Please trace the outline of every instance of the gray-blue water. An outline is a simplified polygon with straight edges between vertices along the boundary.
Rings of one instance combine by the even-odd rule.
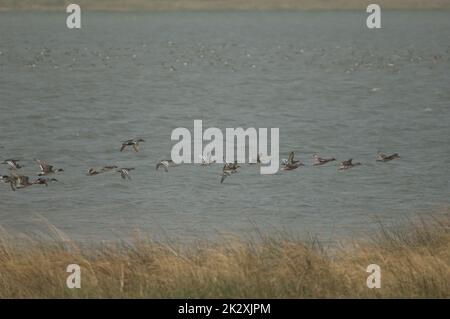
[[[312,233],[326,239],[351,235],[371,227],[377,219],[387,222],[398,221],[421,214],[428,215],[447,208],[449,203],[450,128],[450,12],[383,12],[381,30],[370,30],[365,27],[366,12],[267,13],[196,13],[118,14],[82,13],[82,30],[70,30],[65,27],[66,14],[22,13],[0,13],[0,159],[19,158],[24,166],[23,173],[32,177],[39,170],[32,158],[40,158],[65,169],[49,187],[37,185],[13,193],[7,184],[0,184],[0,225],[27,233],[37,231],[43,218],[75,239],[128,238],[136,228],[152,235],[184,240],[212,237],[221,232],[247,234],[257,227],[265,231],[285,229],[300,234]],[[285,158],[291,150],[307,165],[296,170],[263,177],[256,166],[243,166],[240,172],[220,184],[221,165],[204,168],[192,164],[177,167],[167,172],[154,170],[158,160],[168,157],[173,143],[169,136],[175,127],[193,128],[193,119],[203,119],[203,127],[280,127],[280,155]],[[344,172],[338,171],[338,161],[320,168],[311,166],[313,152],[343,160],[352,157],[364,165]],[[87,178],[87,169],[113,164],[136,167],[131,181],[123,181],[116,172]],[[146,138],[139,152],[119,152],[120,141],[136,137]],[[377,164],[375,158],[378,149],[388,153],[399,152],[401,160]],[[0,174],[9,174],[7,165],[0,165]]]

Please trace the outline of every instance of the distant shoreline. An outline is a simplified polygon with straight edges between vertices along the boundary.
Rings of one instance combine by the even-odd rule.
[[[82,9],[93,11],[118,12],[153,12],[176,11],[302,11],[347,10],[365,10],[368,4],[372,3],[375,1],[351,0],[337,0],[333,1],[317,0],[200,0],[130,0],[125,3],[112,0],[98,0],[94,1],[82,0],[76,0],[72,2],[79,4]],[[37,0],[33,1],[25,0],[0,0],[0,12],[17,11],[51,11],[51,12],[64,10],[70,2],[63,0],[59,1],[45,0]],[[450,10],[450,0],[429,0],[415,1],[412,4],[410,0],[377,0],[376,3],[380,5],[382,9],[395,10]]]

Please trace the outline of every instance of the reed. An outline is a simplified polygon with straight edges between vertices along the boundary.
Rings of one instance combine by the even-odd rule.
[[[390,227],[380,226],[380,231],[369,239],[347,243],[338,249],[326,249],[314,240],[306,241],[290,236],[265,236],[261,234],[255,239],[244,239],[240,237],[226,236],[220,240],[199,242],[183,246],[155,241],[140,236],[131,242],[122,242],[83,245],[77,244],[52,226],[48,236],[26,236],[0,231],[0,298],[341,298],[345,297],[364,298],[450,298],[450,216],[448,212],[430,221],[417,221],[406,227]],[[67,275],[66,266],[75,263],[81,266],[81,289],[68,289],[66,285]],[[366,285],[367,274],[366,267],[370,264],[378,264],[381,268],[381,289],[369,289]]]

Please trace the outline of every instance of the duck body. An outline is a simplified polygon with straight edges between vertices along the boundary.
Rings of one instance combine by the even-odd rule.
[[[137,138],[139,139],[133,139],[127,140],[122,142],[122,145],[120,151],[121,152],[125,151],[123,150],[128,146],[132,146],[135,152],[139,152],[139,143],[144,142],[145,142],[145,140],[141,138]]]
[[[28,176],[20,175],[13,173],[11,177],[13,180],[14,185],[16,189],[21,189],[34,185],[34,183],[30,182],[29,178]]]
[[[353,167],[361,165],[361,164],[362,163],[358,162],[353,163],[353,159],[349,159],[349,160],[344,161],[340,163],[339,171],[340,170],[344,170],[349,169]]]
[[[236,160],[233,164],[227,163],[225,163],[222,172],[221,179],[220,183],[223,183],[225,179],[233,174],[237,173],[239,171],[237,170],[240,166],[236,163],[238,162]]]
[[[91,168],[88,170],[87,175],[89,176],[93,176],[101,174],[107,172],[111,171],[118,168],[118,166],[114,165],[110,165],[112,166],[105,166],[99,170],[98,170]]]
[[[318,166],[323,165],[336,160],[335,158],[322,158],[320,157],[316,154],[313,155],[315,162],[313,165],[314,166]]]
[[[380,162],[387,162],[395,159],[399,159],[400,157],[398,153],[395,153],[390,155],[386,155],[383,153],[379,152],[377,156],[377,161]]]
[[[94,169],[90,168],[87,173],[88,176],[94,176],[100,174],[101,172]]]
[[[42,171],[38,173],[38,176],[44,176],[65,171],[62,169],[55,169],[54,166],[50,165],[44,161],[37,159],[35,159],[35,161],[39,166],[41,170]]]
[[[168,173],[168,168],[176,166],[175,162],[173,160],[169,159],[163,159],[165,160],[161,160],[156,166],[156,170],[157,170],[161,167],[163,167],[166,173],[167,171]]]
[[[281,170],[293,170],[298,168],[299,167],[305,165],[298,160],[294,160],[294,152],[291,152],[287,160],[283,160],[281,164]]]

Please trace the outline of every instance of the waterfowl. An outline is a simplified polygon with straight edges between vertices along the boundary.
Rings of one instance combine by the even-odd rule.
[[[138,152],[139,150],[139,143],[141,142],[145,142],[145,140],[141,138],[137,138],[139,139],[133,139],[127,140],[122,142],[122,145],[120,151],[121,152],[128,146],[132,146],[135,152]]]
[[[123,179],[127,179],[131,180],[131,177],[129,173],[130,171],[136,169],[134,168],[122,168],[116,171],[119,172],[121,174],[121,178]]]
[[[315,161],[314,166],[323,165],[332,161],[334,161],[337,159],[333,158],[322,158],[317,155],[319,154],[314,154],[313,157]]]
[[[3,160],[2,164],[8,164],[10,167],[10,169],[17,170],[24,167],[18,163],[21,160],[12,159],[8,159],[4,161]]]
[[[28,187],[33,185],[35,183],[31,183],[28,176],[20,175],[13,173],[12,176],[11,176],[14,181],[14,184],[17,189],[20,189]]]
[[[351,158],[350,160],[349,158],[349,160],[344,161],[340,163],[340,165],[339,170],[343,170],[348,169],[355,166],[362,165],[360,164],[362,163],[358,162],[353,163]]]
[[[225,162],[223,170],[225,171],[226,170],[236,171],[236,170],[241,167],[240,166],[237,161],[236,159],[234,162],[235,163],[229,163]]]
[[[382,162],[387,162],[395,159],[399,159],[400,157],[398,153],[396,153],[389,155],[385,155],[384,153],[380,152],[378,152],[377,157],[377,161]]]
[[[101,171],[97,171],[97,170],[90,168],[87,173],[88,176],[93,176],[97,175],[101,173]]]
[[[110,165],[112,166],[105,166],[99,170],[98,170],[91,168],[88,170],[87,175],[89,176],[93,176],[107,172],[118,168],[118,166],[114,165]]]
[[[54,178],[45,178],[41,177],[39,178],[32,183],[34,184],[45,185],[47,188],[48,184],[48,183],[52,182],[56,182],[58,180]]]
[[[303,163],[302,163],[298,160],[294,160],[294,152],[291,152],[287,160],[283,160],[282,163],[282,170],[292,170],[304,165]]]
[[[236,162],[232,164],[226,163],[224,165],[222,173],[221,184],[225,179],[225,178],[232,175],[233,174],[239,172],[236,170],[240,167],[237,163],[237,161],[234,161]]]
[[[44,161],[37,159],[35,159],[35,162],[40,166],[41,172],[37,174],[39,175],[37,176],[43,176],[59,172],[63,172],[65,170],[61,169],[56,169],[51,165],[50,165]]]
[[[176,165],[175,164],[172,159],[163,159],[165,160],[161,160],[156,166],[156,170],[157,170],[161,167],[163,167],[166,173],[167,171],[168,173],[168,168]]]

